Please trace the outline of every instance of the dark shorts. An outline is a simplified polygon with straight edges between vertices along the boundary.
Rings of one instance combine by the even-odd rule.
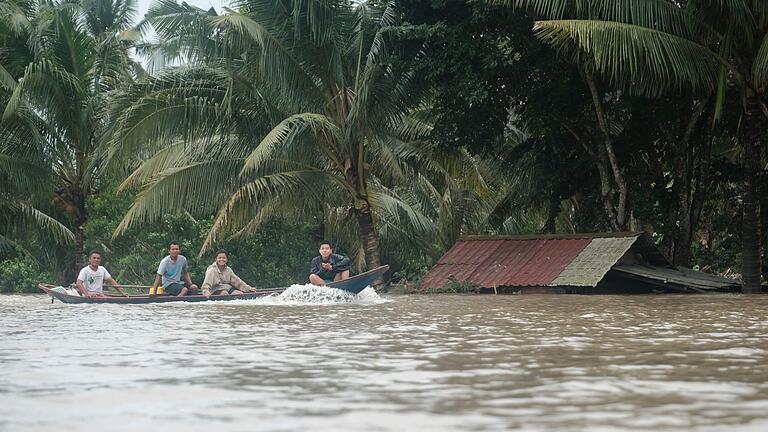
[[[336,276],[340,273],[331,271],[327,271],[321,275],[319,274],[317,275],[327,283],[330,283],[334,281],[336,277]]]
[[[223,292],[225,291],[230,294],[232,294],[233,291],[240,291],[236,288],[232,287],[228,288],[217,288],[212,291],[211,295],[219,295]]]
[[[186,285],[183,283],[173,283],[171,284],[165,288],[165,293],[166,295],[177,296]],[[189,290],[187,294],[189,295],[193,295],[196,293],[191,290]]]

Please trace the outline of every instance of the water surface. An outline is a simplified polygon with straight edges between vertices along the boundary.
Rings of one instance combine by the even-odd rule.
[[[52,305],[46,296],[0,296],[0,431],[250,431],[254,430],[479,431],[529,430],[534,431],[764,431],[768,429],[768,297],[720,296],[380,296],[368,290],[352,301],[334,295],[322,298],[297,286],[289,296],[253,301],[147,305]]]

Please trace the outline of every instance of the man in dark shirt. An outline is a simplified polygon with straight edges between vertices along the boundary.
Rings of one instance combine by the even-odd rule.
[[[349,269],[351,264],[349,258],[345,256],[333,253],[331,242],[324,241],[320,244],[319,251],[320,255],[312,259],[309,280],[314,285],[322,286],[337,281],[348,279],[350,274]]]

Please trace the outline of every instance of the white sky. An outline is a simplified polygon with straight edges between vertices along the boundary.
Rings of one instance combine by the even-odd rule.
[[[185,1],[189,4],[208,10],[212,5],[218,13],[222,13],[222,6],[226,6],[230,4],[231,0],[176,0],[177,4]],[[151,5],[156,0],[137,0],[136,7],[137,11],[136,22],[141,21]],[[145,69],[151,73],[156,74],[160,72],[164,66],[164,65],[153,64],[149,59],[142,57],[138,59]],[[145,35],[146,38],[152,40],[155,36],[154,31],[150,30],[148,34]],[[178,64],[174,60],[171,65]]]
[[[219,12],[221,12],[221,5],[226,5],[230,2],[227,0],[183,0],[190,4],[207,10],[212,6]],[[149,8],[153,0],[137,0],[138,20],[141,20]],[[178,3],[181,3],[181,0],[177,0]]]

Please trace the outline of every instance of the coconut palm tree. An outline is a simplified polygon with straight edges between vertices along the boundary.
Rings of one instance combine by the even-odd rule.
[[[210,247],[224,234],[246,235],[257,230],[266,219],[280,212],[305,220],[316,220],[337,232],[353,232],[368,268],[380,266],[379,239],[382,230],[412,239],[434,239],[435,225],[420,210],[403,186],[420,185],[425,191],[463,175],[465,186],[480,190],[486,185],[476,167],[476,161],[462,150],[444,152],[424,140],[430,124],[419,116],[427,96],[416,91],[412,73],[388,61],[387,37],[394,29],[396,15],[393,3],[312,0],[305,2],[270,0],[244,0],[221,14],[163,0],[151,7],[144,24],[153,26],[161,40],[141,45],[154,58],[185,62],[185,66],[169,69],[160,77],[129,87],[116,100],[114,108],[117,116],[111,160],[145,159],[123,184],[123,189],[137,187],[141,189],[116,234],[138,223],[156,220],[166,212],[181,209],[200,214],[215,211],[217,215],[203,249]]]
[[[109,120],[105,115],[106,94],[120,83],[131,80],[139,66],[129,58],[128,51],[134,34],[131,30],[133,10],[133,0],[84,0],[80,1],[2,0],[0,4],[3,38],[14,43],[2,56],[1,82],[8,96],[5,100],[0,133],[19,144],[11,155],[17,160],[36,161],[36,171],[50,176],[49,198],[59,210],[68,215],[75,237],[73,271],[83,266],[84,228],[87,221],[86,198],[94,192],[99,177],[102,173],[101,164],[104,153],[101,149],[103,133]]]
[[[72,244],[74,240],[74,235],[67,227],[40,209],[45,205],[44,198],[50,186],[50,176],[38,172],[39,162],[25,157],[18,149],[18,143],[14,142],[13,137],[0,131],[0,252],[8,248],[31,227],[42,236],[42,240],[49,240],[58,245],[65,245]]]
[[[768,87],[768,2],[753,0],[690,0],[682,2],[669,0],[619,0],[613,1],[591,0],[502,0],[509,5],[530,8],[547,19],[535,22],[534,30],[540,39],[578,58],[589,58],[591,67],[613,83],[634,93],[655,96],[682,89],[692,89],[702,95],[718,94],[718,106],[722,106],[726,86],[731,85],[738,89],[743,109],[739,135],[741,143],[744,180],[742,233],[743,283],[744,292],[760,292],[762,234],[761,230],[760,185],[763,169],[762,140],[768,124],[768,109],[765,98]]]

